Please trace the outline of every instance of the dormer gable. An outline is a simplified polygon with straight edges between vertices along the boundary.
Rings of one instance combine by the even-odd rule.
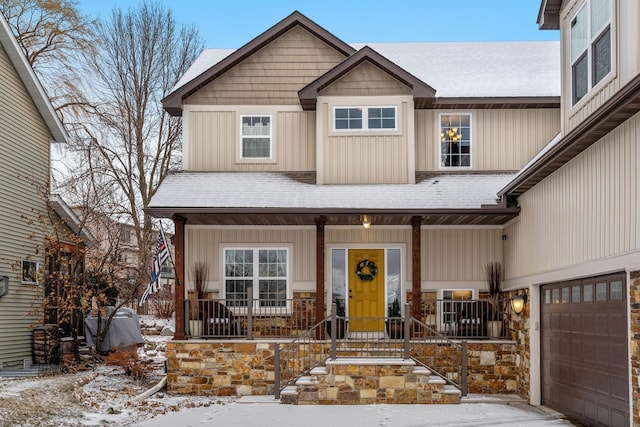
[[[162,101],[165,109],[172,115],[181,115],[183,102],[233,69],[249,62],[252,57],[282,37],[288,37],[293,40],[309,35],[328,48],[324,67],[328,69],[340,62],[343,58],[353,54],[356,50],[299,12],[296,11],[220,61],[181,86],[176,88]],[[305,83],[291,91],[295,93],[301,86],[315,78],[318,74],[310,76],[304,75]],[[255,88],[251,88],[252,94],[255,103]],[[256,80],[261,76],[245,76]],[[323,73],[321,69],[316,73]],[[288,75],[289,84],[291,79]]]
[[[416,108],[425,108],[432,105],[436,90],[369,47],[365,46],[299,91],[300,103],[304,110],[315,110],[318,96],[331,94],[331,89],[341,86],[348,91],[356,90],[361,93],[350,93],[350,95],[368,95],[370,90],[380,90],[379,86],[375,88],[376,82],[382,81],[391,82],[389,89],[398,91],[392,94],[409,94],[413,96]],[[366,79],[355,78],[356,72],[364,72]]]

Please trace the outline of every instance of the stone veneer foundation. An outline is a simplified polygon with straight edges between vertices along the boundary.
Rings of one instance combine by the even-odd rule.
[[[169,341],[167,348],[168,392],[179,394],[231,396],[231,395],[266,395],[274,393],[274,350],[275,340],[261,341],[231,340],[226,341],[191,340],[187,341]],[[516,343],[511,341],[479,341],[469,342],[468,349],[469,360],[468,371],[468,384],[470,393],[506,393],[511,394],[519,392],[520,370],[518,366],[518,351]],[[329,342],[318,342],[318,346],[325,346],[328,354]]]

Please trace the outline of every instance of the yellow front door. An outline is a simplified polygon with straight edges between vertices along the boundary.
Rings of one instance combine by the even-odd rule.
[[[384,326],[385,305],[384,296],[385,277],[384,266],[384,249],[350,249],[348,253],[349,285],[348,293],[349,303],[349,331],[356,332],[384,331]]]

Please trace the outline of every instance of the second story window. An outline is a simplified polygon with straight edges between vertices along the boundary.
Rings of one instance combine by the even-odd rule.
[[[334,130],[339,131],[358,130],[370,131],[383,130],[396,130],[397,115],[396,111],[396,107],[336,107],[334,110]]]
[[[581,100],[589,91],[593,87],[601,81],[611,70],[611,0],[587,0],[570,22],[571,54],[572,104],[574,104]]]
[[[440,168],[459,167],[471,167],[471,114],[440,114]]]
[[[272,134],[272,117],[269,115],[245,115],[241,117],[241,158],[246,159],[267,159],[271,158]]]
[[[125,228],[121,230],[121,239],[123,243],[131,243],[131,230],[126,228]]]

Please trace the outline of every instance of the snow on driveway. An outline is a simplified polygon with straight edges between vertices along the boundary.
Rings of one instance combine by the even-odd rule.
[[[572,424],[528,405],[511,405],[491,403],[474,403],[455,405],[365,405],[343,406],[302,405],[298,406],[273,403],[243,403],[237,402],[227,405],[196,408],[159,416],[138,425],[142,427],[198,427],[206,425],[212,425],[228,427],[240,426],[281,427],[293,426],[316,427],[338,427],[343,426],[370,427],[374,426],[387,427],[454,426],[555,426],[571,426]]]

